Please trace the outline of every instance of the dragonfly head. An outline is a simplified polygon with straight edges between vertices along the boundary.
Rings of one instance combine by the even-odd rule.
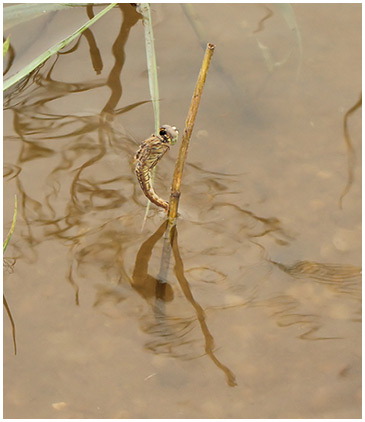
[[[162,140],[167,143],[171,144],[175,144],[178,138],[179,133],[178,129],[174,126],[167,125],[163,125],[159,130],[159,135]]]

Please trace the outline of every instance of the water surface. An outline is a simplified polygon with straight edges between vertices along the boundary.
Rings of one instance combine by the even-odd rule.
[[[47,62],[28,79],[4,94],[4,232],[11,227],[15,193],[19,204],[16,229],[6,253],[4,292],[15,323],[17,355],[14,350],[10,320],[4,311],[4,417],[9,418],[360,418],[361,414],[361,118],[359,98],[361,91],[361,5],[293,5],[293,9],[272,5],[195,5],[193,10],[174,5],[152,5],[163,122],[182,129],[204,52],[201,44],[212,41],[216,47],[192,137],[183,179],[176,241],[172,250],[166,286],[158,283],[163,245],[164,213],[152,205],[145,228],[141,231],[146,202],[133,171],[133,156],[140,142],[153,132],[154,122],[147,77],[143,26],[139,15],[128,4],[112,10],[83,36]],[[18,71],[29,59],[30,50],[36,55],[78,27],[88,18],[86,7],[55,12],[11,29],[13,53],[5,78]],[[179,143],[159,163],[155,190],[167,200]]]

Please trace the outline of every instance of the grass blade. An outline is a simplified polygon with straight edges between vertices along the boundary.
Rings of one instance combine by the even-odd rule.
[[[152,23],[151,11],[148,3],[142,3],[137,6],[137,10],[143,17],[143,21],[145,37],[146,52],[150,94],[153,106],[155,129],[155,133],[158,133],[160,126],[159,92],[157,68]],[[144,226],[146,222],[150,206],[150,201],[147,202],[146,208],[141,230],[143,231]],[[155,168],[152,173],[151,182],[153,184],[155,176]]]
[[[146,52],[149,81],[150,94],[153,106],[154,115],[155,123],[155,130],[157,134],[160,127],[159,93],[158,80],[156,58],[153,33],[151,13],[150,6],[146,3],[142,3],[137,7],[137,11],[143,16],[143,20],[145,35]]]
[[[106,13],[115,6],[118,4],[116,3],[112,3],[92,18],[76,31],[68,37],[61,41],[39,56],[30,63],[20,71],[16,74],[4,82],[3,87],[3,91],[4,91],[22,79],[30,73],[54,54],[56,53],[79,36],[82,32],[88,28],[98,20]]]
[[[17,197],[15,194],[15,204],[13,218],[12,225],[10,229],[6,239],[4,243],[3,244],[3,253],[4,253],[10,240],[15,228],[16,221],[17,215]]]
[[[9,35],[3,44],[3,57],[5,56],[9,48],[10,44],[10,38]]]

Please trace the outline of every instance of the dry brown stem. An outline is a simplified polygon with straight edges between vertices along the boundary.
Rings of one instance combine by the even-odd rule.
[[[203,61],[195,88],[186,121],[178,157],[176,163],[172,184],[169,205],[168,220],[169,232],[171,232],[171,228],[176,224],[176,220],[180,194],[180,189],[183,170],[189,144],[190,139],[192,132],[201,97],[210,63],[215,48],[215,44],[208,43],[206,49]]]

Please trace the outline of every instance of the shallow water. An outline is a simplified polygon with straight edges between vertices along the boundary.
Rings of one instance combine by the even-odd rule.
[[[205,42],[215,42],[216,47],[192,137],[183,178],[176,240],[170,259],[167,283],[162,286],[157,282],[163,245],[164,213],[152,205],[145,228],[141,231],[146,202],[133,171],[133,156],[140,142],[153,132],[154,123],[149,94],[142,21],[129,4],[108,13],[88,33],[45,64],[26,81],[4,95],[4,232],[10,229],[16,193],[19,205],[16,229],[6,253],[4,292],[14,320],[17,350],[15,356],[9,316],[4,311],[4,418],[360,418],[361,412],[361,118],[359,99],[361,91],[361,5],[293,5],[296,27],[288,9],[273,5],[194,5],[194,13],[177,5],[152,5],[159,76],[161,121],[182,129],[203,55],[195,24]],[[87,20],[86,9],[80,8],[47,14],[11,30],[14,53],[6,78],[27,62],[31,50],[39,54]],[[166,200],[179,143],[159,163],[155,190]]]

